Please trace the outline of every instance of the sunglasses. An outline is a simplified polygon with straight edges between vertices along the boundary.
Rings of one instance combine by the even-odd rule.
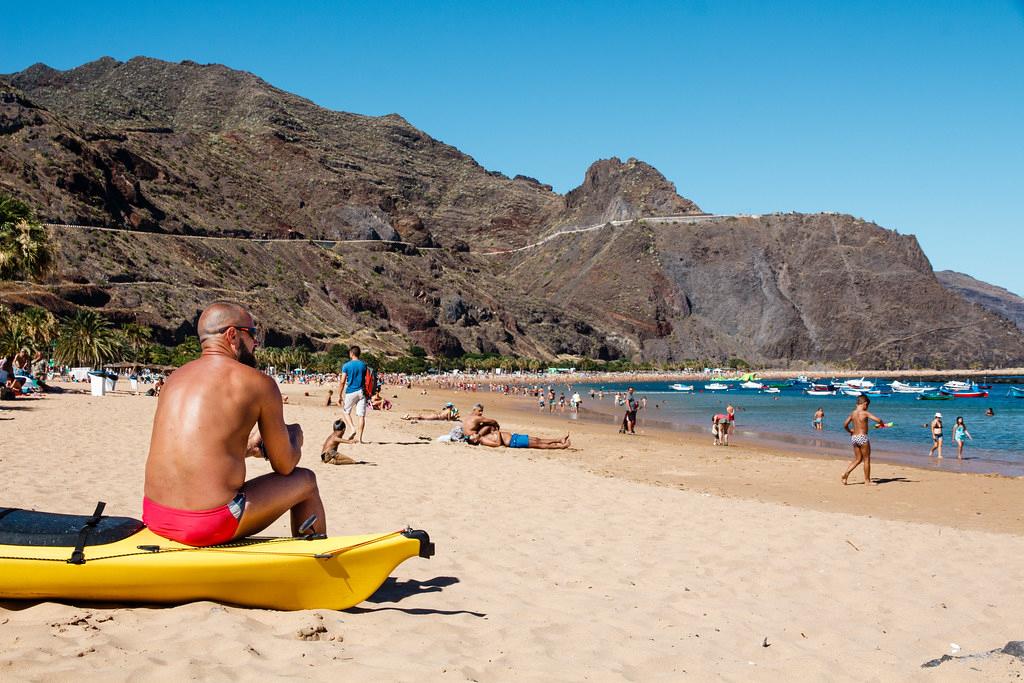
[[[247,332],[254,341],[260,341],[258,334],[259,334],[258,329],[255,325],[250,327],[246,326],[230,325],[216,331],[215,334],[222,334],[228,330],[233,328],[237,330]]]

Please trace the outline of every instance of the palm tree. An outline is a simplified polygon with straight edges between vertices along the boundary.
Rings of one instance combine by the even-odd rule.
[[[16,317],[8,320],[7,324],[0,331],[0,356],[12,356],[18,353],[20,349],[31,346],[31,338],[26,332],[19,318]]]
[[[19,316],[19,325],[31,341],[30,346],[36,351],[45,351],[50,345],[57,333],[57,319],[50,311],[36,307],[24,309]]]
[[[52,261],[52,254],[46,230],[36,218],[28,205],[8,195],[0,194],[0,279],[14,279],[20,277],[36,278],[45,273]]]
[[[143,360],[150,345],[150,341],[152,336],[152,329],[146,326],[135,323],[127,323],[119,331],[123,346],[124,351],[131,357],[126,360],[139,361]]]
[[[116,358],[119,351],[118,340],[108,321],[95,311],[83,309],[61,324],[60,330],[54,355],[54,359],[59,363],[71,366],[99,366]]]

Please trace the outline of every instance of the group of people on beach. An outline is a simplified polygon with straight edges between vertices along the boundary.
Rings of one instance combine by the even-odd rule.
[[[156,535],[194,546],[215,545],[260,532],[285,513],[289,514],[293,536],[326,534],[326,515],[313,470],[299,466],[304,437],[300,424],[284,422],[282,394],[275,379],[257,370],[255,355],[259,334],[251,313],[235,302],[217,302],[204,309],[197,326],[202,352],[199,358],[181,367],[168,377],[157,404],[145,474],[143,521]],[[358,462],[336,450],[342,444],[363,444],[368,397],[375,395],[375,378],[371,369],[360,358],[362,349],[353,345],[340,373],[339,390],[342,413],[320,451],[324,463],[343,464]],[[471,445],[517,448],[564,449],[572,446],[568,434],[559,439],[546,439],[502,430],[498,421],[486,416],[479,402],[463,421],[464,440]],[[246,481],[245,458],[264,458],[273,471]],[[457,419],[459,411],[450,403],[435,415],[416,415],[416,419]]]

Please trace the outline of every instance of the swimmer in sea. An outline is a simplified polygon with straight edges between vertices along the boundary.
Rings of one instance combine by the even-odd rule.
[[[813,424],[815,431],[823,431],[823,425],[824,411],[822,407],[818,407],[817,411],[814,413]]]
[[[854,453],[854,459],[841,478],[844,485],[848,484],[848,477],[858,464],[863,463],[864,481],[865,485],[875,485],[870,476],[870,461],[871,449],[867,431],[869,422],[873,420],[880,425],[884,425],[883,421],[869,412],[868,408],[870,401],[866,395],[857,396],[855,409],[851,413],[844,424],[844,428],[851,436],[851,442]]]

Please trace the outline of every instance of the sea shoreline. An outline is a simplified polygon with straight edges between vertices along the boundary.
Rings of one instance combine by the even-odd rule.
[[[914,468],[980,475],[992,475],[1013,478],[1024,477],[1024,464],[989,457],[981,458],[972,456],[965,460],[955,458],[955,447],[950,444],[948,451],[954,456],[939,459],[926,457],[930,441],[923,437],[921,449],[901,448],[899,443],[874,444],[872,461],[891,463]],[[796,434],[751,428],[741,425],[734,431],[733,444],[757,442],[774,451],[783,451],[793,456],[819,458],[832,461],[851,459],[849,450],[844,443],[818,436],[813,433]],[[682,420],[673,420],[671,416],[654,417],[649,402],[647,410],[639,411],[638,426],[668,436],[685,434],[689,438],[705,438],[710,441],[710,426]],[[621,420],[621,409],[584,397],[584,408],[577,418],[568,411],[559,414],[573,421],[585,420],[604,425],[612,432]],[[476,396],[499,397],[512,400],[510,407],[526,415],[540,413],[533,398],[521,395],[508,395],[483,389],[476,392],[468,392]],[[453,395],[467,395],[466,391],[453,391]]]

